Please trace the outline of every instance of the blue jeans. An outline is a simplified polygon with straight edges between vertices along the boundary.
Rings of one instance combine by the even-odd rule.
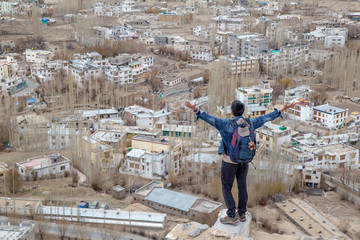
[[[238,188],[238,213],[245,213],[248,199],[246,180],[247,175],[249,166],[248,163],[244,164],[233,164],[222,161],[221,170],[221,175],[222,189],[223,195],[227,208],[227,215],[230,217],[235,217],[236,213],[236,207],[234,199],[231,191],[235,177],[236,177]]]

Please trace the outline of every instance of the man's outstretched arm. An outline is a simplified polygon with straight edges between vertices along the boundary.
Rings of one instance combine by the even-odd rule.
[[[262,116],[252,119],[251,120],[255,129],[262,127],[266,122],[271,121],[275,119],[280,116],[282,118],[283,118],[282,114],[285,110],[289,108],[293,108],[296,104],[296,102],[292,102],[294,103],[286,103],[280,110],[276,109],[274,111],[263,116]]]
[[[188,101],[186,103],[185,101],[185,106],[189,108],[195,112],[198,118],[202,119],[203,120],[208,123],[214,127],[218,130],[222,130],[223,129],[226,122],[226,121],[227,120],[223,119],[216,118],[210,115],[205,112],[200,110],[196,107],[196,103],[192,104]]]

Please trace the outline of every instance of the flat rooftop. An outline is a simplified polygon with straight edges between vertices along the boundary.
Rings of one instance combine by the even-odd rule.
[[[168,141],[163,138],[154,138],[151,136],[138,135],[134,137],[133,136],[132,140],[144,141],[149,142],[159,143],[168,145],[169,143],[169,141]]]
[[[154,202],[163,205],[173,208],[188,212],[192,205],[196,202],[197,198],[193,196],[177,192],[162,188],[154,188],[144,199],[148,201]]]
[[[322,105],[314,107],[313,109],[319,111],[329,114],[341,113],[346,111],[346,109],[339,108],[334,106],[328,105],[330,104],[324,104],[326,105]]]
[[[191,208],[197,211],[206,213],[210,213],[218,208],[219,208],[223,205],[221,203],[208,200],[204,199],[197,199],[196,201]]]
[[[0,239],[11,240],[26,239],[26,236],[32,231],[34,231],[34,225],[26,226],[23,224],[18,225],[20,226],[12,225],[8,225],[4,223],[0,223]]]

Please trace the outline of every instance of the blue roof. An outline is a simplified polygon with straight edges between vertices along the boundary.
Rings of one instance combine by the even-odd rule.
[[[26,102],[27,104],[36,103],[36,100],[33,98],[29,98],[31,99],[26,99]]]
[[[189,195],[177,192],[162,188],[155,188],[143,199],[150,201],[163,205],[173,208],[188,212],[190,207],[194,204],[197,199],[196,197]]]

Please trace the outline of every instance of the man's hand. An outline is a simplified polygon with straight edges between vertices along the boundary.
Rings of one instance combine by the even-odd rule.
[[[185,106],[193,110],[194,112],[196,108],[196,103],[192,104],[188,101],[186,101],[185,104]]]
[[[289,108],[292,108],[298,103],[295,101],[291,103],[287,103],[279,110],[282,112],[283,112]]]

